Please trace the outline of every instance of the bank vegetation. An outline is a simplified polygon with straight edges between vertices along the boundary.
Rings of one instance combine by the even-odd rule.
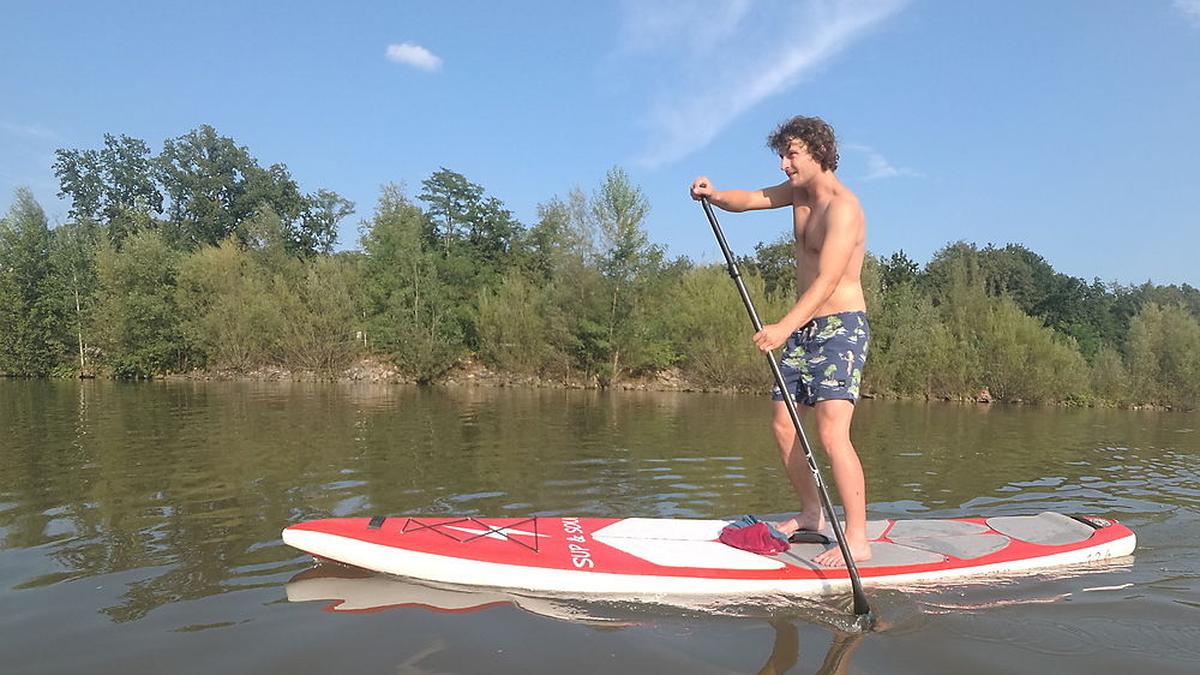
[[[413,193],[398,185],[386,186],[361,227],[357,250],[334,251],[339,223],[354,213],[354,205],[328,189],[304,194],[283,164],[261,167],[248,150],[206,125],[167,142],[157,155],[139,138],[105,136],[102,149],[59,149],[54,169],[63,195],[73,204],[67,221],[52,228],[29,190],[19,189],[0,225],[0,373],[16,376],[144,378],[197,371],[247,373],[273,367],[337,377],[361,359],[380,361],[413,382],[436,383],[467,360],[509,375],[603,387],[670,374],[701,390],[765,390],[769,375],[750,342],[747,317],[724,267],[671,256],[647,235],[648,199],[619,167],[590,191],[579,188],[541,203],[535,223],[520,224],[499,198],[449,168],[434,172]],[[1091,282],[1057,272],[1040,255],[1018,244],[999,246],[952,241],[921,266],[902,251],[868,259],[863,275],[873,334],[863,391],[874,396],[1194,408],[1200,400],[1200,291],[1190,286]],[[740,261],[744,279],[764,318],[782,316],[794,298],[789,240],[760,244]]]

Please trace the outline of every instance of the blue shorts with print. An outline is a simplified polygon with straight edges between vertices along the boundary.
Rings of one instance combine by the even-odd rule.
[[[780,361],[780,367],[788,392],[795,401],[811,406],[823,400],[857,400],[867,355],[870,331],[865,311],[850,311],[816,318],[792,334],[786,343]],[[772,400],[783,401],[783,394],[777,385],[772,392]]]

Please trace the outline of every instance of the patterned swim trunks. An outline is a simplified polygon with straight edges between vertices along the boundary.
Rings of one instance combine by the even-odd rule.
[[[796,401],[811,406],[822,400],[857,400],[868,349],[870,329],[864,311],[850,311],[815,318],[793,333],[785,344],[779,365],[788,391]],[[783,394],[777,385],[772,392],[772,400],[783,401]]]

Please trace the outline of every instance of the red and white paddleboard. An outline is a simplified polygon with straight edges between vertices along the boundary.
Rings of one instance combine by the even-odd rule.
[[[463,518],[395,517],[321,519],[297,524],[283,530],[284,543],[317,557],[389,574],[452,584],[575,594],[651,595],[695,595],[781,593],[808,596],[843,591],[851,583],[845,568],[822,568],[811,561],[829,545],[795,544],[782,554],[762,555],[735,549],[718,541],[719,532],[731,521],[633,518]],[[873,558],[857,565],[863,585],[873,586],[936,582],[970,576],[1008,573],[1081,564],[1129,555],[1136,546],[1136,535],[1114,520],[1046,512],[1039,515],[930,520],[884,520],[867,522]]]

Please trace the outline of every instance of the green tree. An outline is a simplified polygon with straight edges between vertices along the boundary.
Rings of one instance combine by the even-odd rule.
[[[927,266],[926,282],[931,284],[933,291],[930,295],[948,332],[949,341],[946,357],[935,371],[938,375],[935,390],[942,395],[952,397],[973,397],[984,383],[983,347],[980,337],[982,325],[988,316],[989,304],[978,268],[977,259],[969,254],[945,258],[942,267],[933,275]]]
[[[907,256],[905,252],[901,249],[890,256],[887,260],[880,263],[883,288],[889,289],[906,284],[914,285],[919,282],[920,269],[918,264]]]
[[[216,245],[231,234],[245,241],[242,225],[265,204],[270,205],[285,223],[292,223],[300,217],[306,203],[296,183],[281,163],[262,169],[246,147],[237,145],[233,139],[219,135],[212,126],[204,125],[184,135],[165,141],[162,153],[157,159],[159,178],[170,201],[168,212],[175,235],[183,245],[192,247],[202,244]]]
[[[498,198],[484,196],[485,190],[454,171],[442,168],[422,182],[423,191],[416,197],[427,204],[425,236],[429,244],[449,258],[461,253],[477,265],[482,263],[488,272],[495,273],[501,272],[516,240],[520,236],[521,226]]]
[[[1200,402],[1200,323],[1181,305],[1160,306],[1155,303],[1147,303],[1131,321],[1128,343],[1128,370],[1136,400],[1140,402],[1187,408],[1196,407]]]
[[[751,337],[754,332],[739,294],[724,265],[709,265],[692,269],[684,274],[668,298],[673,308],[669,315],[674,329],[673,339],[680,353],[681,366],[689,381],[706,388],[750,390],[765,390],[771,383],[771,378],[761,353],[754,347]],[[783,291],[768,294],[764,280],[756,270],[742,273],[742,278],[761,316],[782,316],[791,305],[791,294]]]
[[[58,279],[56,286],[64,320],[59,332],[64,345],[73,343],[75,354],[74,365],[81,376],[95,374],[88,361],[91,354],[91,327],[98,285],[96,253],[101,237],[99,226],[87,220],[64,224],[54,229],[51,248],[51,267]]]
[[[877,304],[868,304],[871,329],[870,353],[864,376],[864,387],[867,391],[905,396],[933,397],[951,393],[960,394],[963,388],[961,384],[941,381],[939,375],[945,371],[950,356],[954,354],[952,337],[930,299],[913,281],[909,280],[889,287]]]
[[[187,134],[166,141],[160,155],[154,157],[144,141],[126,136],[105,135],[105,146],[99,150],[58,149],[54,169],[60,183],[60,197],[72,198],[71,216],[74,220],[101,223],[118,249],[128,235],[146,229],[161,229],[175,247],[189,248],[205,244],[214,246],[232,234],[247,244],[246,221],[268,206],[284,224],[287,249],[292,255],[303,256],[330,252],[336,241],[338,222],[353,212],[353,204],[331,191],[323,190],[304,196],[283,163],[261,168],[248,149],[217,133],[211,126],[203,125]],[[166,204],[167,221],[158,220],[154,215],[163,213]]]
[[[181,333],[186,342],[190,360],[198,365],[243,371],[269,363],[278,352],[284,323],[279,301],[273,295],[273,288],[252,256],[231,237],[216,247],[204,246],[185,256],[180,266],[176,297],[181,319]]]
[[[423,190],[416,198],[427,204],[425,225],[423,233],[429,245],[448,256],[453,249],[462,247],[468,239],[475,213],[483,198],[484,189],[468,180],[462,175],[442,167],[422,182]]]
[[[141,378],[185,368],[179,311],[175,297],[175,287],[180,258],[158,231],[142,231],[130,236],[119,251],[105,241],[98,250],[98,275],[100,290],[92,329],[106,361],[118,378]]]
[[[605,382],[617,379],[623,371],[635,372],[651,367],[662,367],[673,360],[669,341],[656,331],[648,331],[636,319],[647,316],[645,309],[665,270],[663,249],[650,241],[643,223],[650,206],[640,189],[633,185],[622,169],[614,167],[608,173],[589,204],[600,238],[599,272],[604,281],[607,306],[603,324],[606,332],[607,364],[600,377]]]
[[[992,395],[1002,400],[1017,400],[1033,402],[1082,401],[1088,397],[1088,371],[1086,363],[1072,340],[1043,325],[1040,320],[1027,314],[1009,297],[991,299],[987,319],[980,328],[981,355],[984,366],[983,381]]]
[[[494,289],[486,287],[480,290],[478,327],[480,340],[479,354],[485,362],[504,371],[524,374],[565,373],[569,362],[568,348],[571,343],[562,307],[554,303],[554,288],[532,281],[521,271],[513,269],[505,273],[499,285]]]
[[[329,254],[337,241],[338,225],[342,220],[354,213],[355,205],[335,192],[320,188],[316,193],[307,197],[300,219],[300,226],[292,229],[289,250],[302,255],[310,255],[316,253]]]
[[[369,320],[368,343],[393,354],[398,367],[422,382],[430,382],[445,373],[465,351],[461,326],[448,307],[451,291],[437,274],[437,255],[424,249],[425,214],[409,201],[399,186],[389,185],[384,188],[374,214],[362,237],[362,244],[367,256],[364,274],[365,296]]]
[[[1102,345],[1094,357],[1090,367],[1089,376],[1091,390],[1099,400],[1119,405],[1127,404],[1131,401],[1130,382],[1128,371],[1119,352],[1114,348],[1108,345]]]
[[[126,237],[134,232],[157,225],[153,215],[163,213],[163,196],[155,177],[155,160],[143,139],[105,134],[103,150],[58,149],[53,169],[60,183],[59,197],[71,197],[70,217],[77,222],[92,222],[104,224],[112,241],[119,246]]]
[[[755,256],[740,256],[737,261],[740,270],[746,273],[755,273],[763,278],[765,285],[764,289],[765,293],[773,295],[779,292],[794,294],[796,265],[794,242],[794,237],[790,232],[786,232],[769,244],[761,242],[755,245]]]
[[[57,278],[51,267],[51,235],[43,210],[27,187],[16,190],[14,201],[7,218],[0,222],[0,371],[15,375],[42,376],[49,374],[62,358],[65,350],[61,338],[63,322]]]
[[[513,255],[520,245],[522,228],[498,198],[485,196],[484,188],[469,181],[460,174],[442,168],[422,182],[423,190],[417,197],[427,204],[423,233],[423,249],[436,255],[437,274],[450,294],[449,301],[443,307],[458,324],[468,347],[478,348],[476,325],[478,291],[482,288],[495,286],[506,269],[518,263],[524,255]]]
[[[538,221],[529,231],[525,239],[525,266],[535,277],[547,280],[574,275],[582,265],[595,256],[595,236],[588,214],[588,200],[583,191],[577,188],[569,193],[566,199],[556,197],[538,205]]]
[[[292,261],[299,278],[289,279],[281,275],[275,277],[274,297],[278,300],[283,317],[283,326],[281,344],[284,360],[290,364],[331,376],[349,366],[359,353],[355,290],[361,283],[356,260],[351,256],[321,256],[308,262]]]

